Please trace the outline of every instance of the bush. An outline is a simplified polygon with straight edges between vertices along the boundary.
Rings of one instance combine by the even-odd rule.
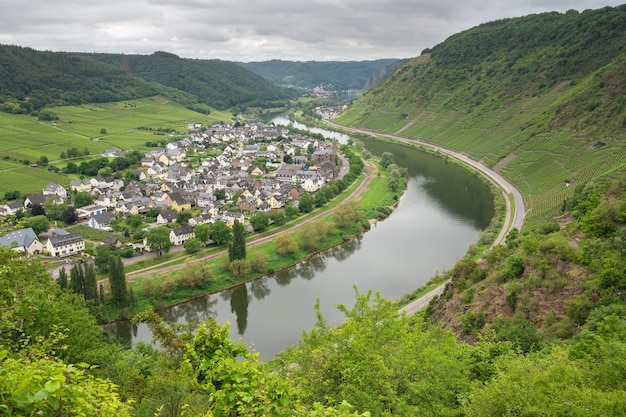
[[[461,317],[462,323],[462,335],[469,335],[478,333],[484,326],[484,317],[482,312],[475,313],[474,311],[470,310]]]

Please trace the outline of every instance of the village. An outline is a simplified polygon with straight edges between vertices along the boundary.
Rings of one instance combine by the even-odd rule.
[[[68,205],[74,209],[78,223],[101,231],[112,231],[112,221],[131,215],[142,215],[159,211],[155,221],[148,224],[148,228],[162,226],[171,227],[170,240],[173,246],[180,246],[193,237],[195,227],[202,224],[210,225],[221,221],[231,228],[235,221],[245,224],[248,231],[253,231],[248,219],[256,213],[282,210],[288,205],[297,208],[301,196],[306,193],[313,194],[332,180],[338,180],[347,170],[349,162],[338,153],[337,143],[292,132],[284,127],[269,125],[253,120],[243,123],[239,121],[219,123],[204,127],[200,124],[188,124],[188,132],[182,139],[172,140],[163,147],[154,147],[145,152],[140,167],[132,171],[134,180],[126,182],[118,178],[95,177],[71,180],[67,187],[57,183],[48,183],[40,193],[27,195],[23,200],[12,201],[0,206],[0,216],[7,217],[39,212],[45,204]],[[44,255],[61,258],[84,253],[86,246],[82,233],[55,227],[45,234],[45,241],[30,226],[5,232],[0,238],[0,245],[30,255]],[[91,196],[92,204],[74,207],[73,196],[83,192]],[[124,156],[124,150],[110,149],[103,152],[102,157],[113,158]],[[97,245],[107,244],[120,245],[114,236],[108,236],[101,242],[90,242]],[[181,225],[176,222],[182,212],[189,212],[187,224]],[[131,244],[135,250],[149,250],[145,242]]]

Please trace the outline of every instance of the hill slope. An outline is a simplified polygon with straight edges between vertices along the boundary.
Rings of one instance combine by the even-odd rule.
[[[398,68],[406,60],[394,59],[382,59],[369,61],[333,62],[323,62],[309,61],[305,62],[274,60],[261,62],[239,63],[244,67],[262,76],[273,83],[288,87],[296,87],[302,89],[311,90],[322,85],[326,91],[342,91],[355,90],[360,91],[365,90],[375,85]]]
[[[150,81],[156,82],[195,95],[199,101],[220,109],[235,107],[256,106],[266,107],[271,101],[281,101],[295,97],[295,93],[287,91],[272,84],[262,77],[232,62],[217,60],[204,60],[181,58],[173,54],[165,52],[156,52],[150,55],[95,54],[89,55],[98,60],[111,64],[124,71]]]
[[[550,218],[572,194],[571,184],[583,182],[599,175],[621,169],[626,161],[626,96],[626,6],[582,12],[547,13],[487,23],[455,35],[410,61],[376,87],[369,91],[338,119],[338,123],[430,141],[466,152],[472,157],[495,169],[514,182],[527,197],[527,204],[531,211],[527,217],[530,227]]]
[[[277,87],[258,75],[234,63],[224,61],[183,59],[169,53],[159,52],[149,55],[88,54],[78,53],[42,51],[15,46],[0,45],[0,110],[16,113],[29,113],[50,104],[55,105],[98,103],[135,99],[158,95],[167,97],[196,110],[206,112],[209,106],[220,109],[253,106],[267,107],[275,105],[297,95],[293,92]]]
[[[127,74],[110,65],[107,65],[77,54],[49,52],[14,46],[0,45],[0,109],[13,113],[28,113],[49,104],[57,105],[95,103],[117,101],[160,94],[177,99],[182,102],[191,102],[196,100],[191,96],[174,90]]]

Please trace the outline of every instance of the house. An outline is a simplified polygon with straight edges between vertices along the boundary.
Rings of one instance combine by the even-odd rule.
[[[113,236],[105,236],[102,240],[102,244],[104,245],[106,244],[117,248],[121,247],[121,243],[119,239]]]
[[[193,217],[188,220],[188,224],[193,227],[194,227],[200,224],[207,224],[211,223],[213,216],[211,213],[204,213],[198,216],[194,217]]]
[[[157,224],[167,224],[176,221],[177,215],[178,213],[172,210],[163,210],[157,217]]]
[[[45,197],[41,194],[31,194],[26,197],[24,201],[24,209],[30,208],[31,207],[36,204],[43,206],[45,201]]]
[[[70,188],[72,191],[79,192],[90,192],[93,187],[90,181],[86,179],[81,179],[83,180],[78,179],[80,180],[71,180],[70,183]]]
[[[107,207],[100,205],[91,205],[78,208],[77,207],[76,212],[77,216],[81,219],[88,219],[94,216],[107,212]]]
[[[22,202],[12,202],[6,204],[1,207],[3,215],[7,216],[14,215],[20,210],[24,210],[24,206]]]
[[[94,216],[89,219],[88,224],[89,227],[102,230],[112,230],[109,226],[112,221],[115,217],[112,213],[106,212],[102,213]]]
[[[170,233],[170,240],[174,246],[183,245],[187,240],[195,237],[192,226],[186,225],[188,226],[182,226],[178,228],[172,229]]]
[[[43,190],[42,194],[46,197],[53,196],[55,195],[65,200],[68,196],[67,191],[64,187],[57,183],[51,182],[50,181],[43,189]]]
[[[43,252],[44,245],[39,240],[32,228],[25,228],[8,233],[0,237],[0,246],[7,247],[19,252],[24,252],[30,254],[39,254]]]
[[[257,165],[258,166],[254,166],[250,172],[250,175],[253,176],[261,176],[265,174],[265,168],[261,166]]]
[[[230,227],[234,226],[233,225],[235,220],[237,220],[241,223],[243,224],[245,220],[245,216],[241,213],[229,211],[225,211],[223,214],[223,221]]]
[[[85,244],[83,236],[77,232],[75,233],[67,233],[63,235],[51,236],[46,243],[46,248],[50,255],[56,257],[65,257],[74,254],[83,253]]]
[[[171,201],[172,201],[171,205],[172,209],[176,211],[176,212],[189,211],[191,210],[191,203],[184,199],[180,193],[176,192],[170,194]]]

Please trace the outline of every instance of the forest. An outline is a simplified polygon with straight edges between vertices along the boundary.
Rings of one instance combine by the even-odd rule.
[[[273,85],[258,75],[234,63],[216,60],[198,60],[184,59],[165,52],[157,52],[151,55],[88,54],[65,52],[38,51],[28,48],[0,44],[0,111],[19,114],[29,114],[40,110],[49,105],[73,105],[119,101],[160,95],[203,113],[209,112],[210,108],[221,109],[245,108],[249,106],[269,107],[285,104],[288,99],[297,97],[294,93]]]

